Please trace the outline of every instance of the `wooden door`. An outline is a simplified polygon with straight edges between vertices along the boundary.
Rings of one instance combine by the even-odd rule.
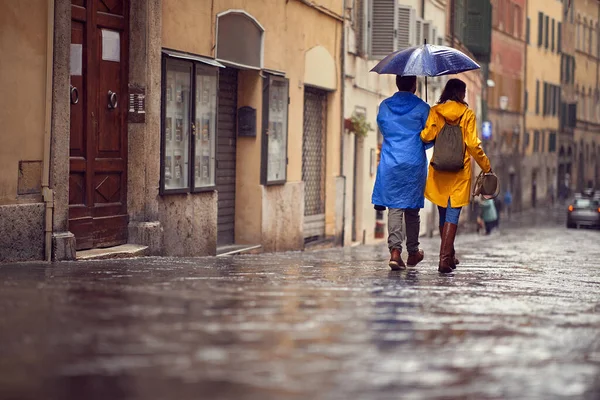
[[[69,230],[76,235],[76,246],[78,250],[96,247],[106,247],[126,243],[128,219],[126,206],[127,166],[127,126],[128,36],[129,0],[72,0],[72,32],[70,64],[71,68],[71,108],[69,198]]]
[[[218,217],[217,221],[218,229],[218,245],[226,245],[233,244],[235,239],[235,205],[236,183],[236,141],[237,89],[237,70],[233,68],[227,68],[220,71],[219,80],[219,115],[218,126],[216,182],[218,194]]]

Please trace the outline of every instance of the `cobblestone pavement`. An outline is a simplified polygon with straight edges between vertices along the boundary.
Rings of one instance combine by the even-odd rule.
[[[401,272],[390,272],[387,266],[387,250],[382,246],[218,258],[177,259],[157,258],[37,265],[0,266],[0,399],[225,399],[552,399],[557,398],[600,399],[600,231],[573,231],[554,223],[554,213],[541,213],[527,221],[539,223],[536,227],[512,229],[485,238],[471,234],[460,236],[456,246],[461,263],[453,276],[440,276],[437,272],[437,238],[422,240],[427,259],[416,268]],[[524,226],[524,222],[512,221],[508,226]]]

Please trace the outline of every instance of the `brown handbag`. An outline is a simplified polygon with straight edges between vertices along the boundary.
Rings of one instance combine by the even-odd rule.
[[[499,194],[500,190],[499,180],[495,173],[491,172],[485,173],[481,171],[476,180],[473,193],[473,197],[480,195],[485,199],[492,199],[496,198]]]

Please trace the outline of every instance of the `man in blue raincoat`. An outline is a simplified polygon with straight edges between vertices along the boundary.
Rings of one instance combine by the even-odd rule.
[[[425,151],[428,146],[421,141],[420,134],[424,128],[429,114],[429,105],[414,94],[416,90],[416,76],[397,76],[396,83],[399,91],[381,103],[377,119],[378,125],[383,137],[381,156],[372,197],[372,204],[388,208],[388,246],[391,254],[389,265],[393,271],[407,268],[401,257],[402,245],[404,241],[403,221],[406,217],[406,245],[409,256],[407,262],[408,266],[416,266],[424,257],[424,252],[419,249],[420,209],[424,207],[424,192],[427,175],[427,159]]]

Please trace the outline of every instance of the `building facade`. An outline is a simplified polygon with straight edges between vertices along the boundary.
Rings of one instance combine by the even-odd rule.
[[[572,171],[572,189],[578,191],[588,188],[600,188],[600,167],[598,157],[600,142],[600,112],[599,89],[600,70],[599,53],[599,37],[598,22],[600,18],[600,2],[590,0],[574,0],[572,5],[573,23],[575,31],[575,94],[577,102],[577,115],[573,141],[574,167]]]
[[[360,242],[370,243],[379,238],[387,236],[385,213],[376,213],[371,203],[371,195],[375,180],[382,138],[377,128],[377,116],[379,103],[397,91],[394,75],[379,75],[369,71],[383,58],[394,51],[422,44],[426,41],[431,44],[445,44],[446,1],[432,0],[423,1],[409,0],[392,1],[386,0],[360,0],[350,3],[346,20],[346,54],[344,68],[344,114],[349,129],[344,129],[343,171],[346,181],[345,234],[344,243]],[[441,93],[444,78],[429,78],[426,97],[424,79],[419,77],[417,95],[433,105]],[[352,121],[357,118],[364,118],[372,128],[364,137],[352,133]],[[433,207],[427,200],[426,205],[421,214],[422,232],[426,231]]]
[[[574,146],[574,134],[577,121],[577,97],[575,89],[576,49],[576,29],[574,7],[567,1],[563,1],[562,31],[560,39],[561,73],[561,103],[559,111],[558,165],[557,188],[557,197],[562,201],[569,197],[573,190],[573,168],[575,159]]]
[[[521,158],[520,138],[523,131],[525,56],[525,21],[526,13],[524,0],[507,1],[493,0],[492,4],[493,10],[491,48],[492,52],[487,83],[487,112],[488,129],[484,138],[484,146],[502,186],[502,193],[509,189],[512,194],[514,200],[512,208],[516,211],[520,209],[521,189]]]
[[[49,258],[74,259],[77,251],[128,243],[147,246],[148,253],[175,256],[213,255],[225,248],[260,246],[263,251],[301,250],[308,243],[325,239],[341,243],[344,183],[340,168],[342,110],[341,47],[343,32],[343,0],[246,2],[239,0],[204,1],[188,0],[53,0],[2,3],[2,32],[15,40],[2,42],[3,52],[15,60],[2,66],[2,88],[26,79],[31,90],[0,115],[10,122],[1,133],[3,171],[14,171],[1,176],[0,225],[7,233],[29,219],[28,227],[1,238],[1,261]],[[35,8],[36,32],[25,31],[20,22],[31,19]],[[31,48],[9,44],[22,42],[31,37]]]
[[[522,142],[523,160],[521,166],[522,197],[521,201],[524,208],[535,207],[552,201],[555,197],[557,185],[558,143],[560,96],[560,86],[561,44],[563,7],[562,1],[554,1],[528,0],[526,30],[527,39],[526,58],[526,85],[525,130]]]

